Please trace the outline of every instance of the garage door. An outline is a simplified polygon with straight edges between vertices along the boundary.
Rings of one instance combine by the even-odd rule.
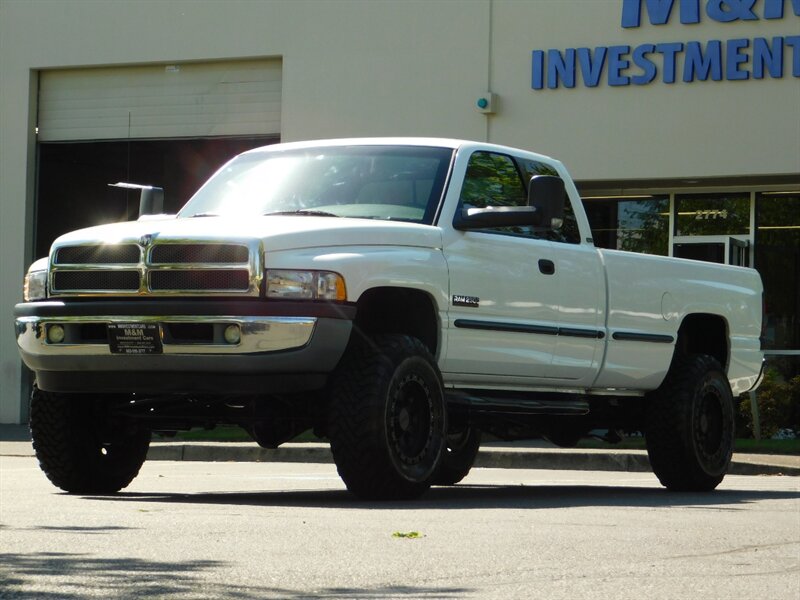
[[[40,77],[38,133],[41,142],[202,137],[280,134],[282,68],[280,59],[157,65],[125,67],[43,71]]]

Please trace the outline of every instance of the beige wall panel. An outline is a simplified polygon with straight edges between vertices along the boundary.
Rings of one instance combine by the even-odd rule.
[[[284,139],[305,139],[357,135],[427,135],[486,139],[486,119],[473,108],[474,100],[486,89],[489,57],[488,2],[343,2],[314,3],[314,25],[303,27],[302,35],[308,46],[294,48],[284,54]]]

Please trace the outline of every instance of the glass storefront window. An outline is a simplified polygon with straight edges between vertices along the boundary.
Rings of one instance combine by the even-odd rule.
[[[789,193],[761,193],[756,196],[756,210],[755,266],[761,275],[765,292],[765,323],[764,332],[766,349],[800,349],[800,278],[800,191]]]
[[[750,233],[750,193],[741,193],[739,194],[678,194],[675,198],[676,213],[675,226],[675,236],[722,235],[745,235]]]
[[[773,372],[778,377],[772,377],[780,383],[785,383],[790,381],[795,378],[800,377],[800,356],[796,355],[780,354],[779,353],[773,354],[766,354],[766,358],[765,370]],[[763,387],[758,390],[760,392],[764,391]]]
[[[583,202],[590,224],[595,245],[599,247],[666,256],[668,252],[669,226],[669,196],[647,196],[639,198],[585,198]]]

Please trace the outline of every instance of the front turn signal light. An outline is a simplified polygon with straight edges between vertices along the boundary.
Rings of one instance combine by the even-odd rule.
[[[24,276],[23,289],[23,300],[27,302],[46,299],[47,295],[47,271],[30,271]]]

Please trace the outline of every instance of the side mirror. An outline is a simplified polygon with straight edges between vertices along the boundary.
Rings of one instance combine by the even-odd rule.
[[[565,205],[565,198],[566,192],[563,180],[559,177],[546,175],[538,175],[531,178],[528,190],[528,207],[533,207],[540,217],[536,225],[546,230],[559,230],[563,224]]]
[[[465,230],[520,226],[529,226],[541,231],[558,230],[563,226],[566,192],[563,180],[558,176],[532,176],[528,191],[528,206],[492,206],[484,208],[464,208],[454,217],[453,228],[460,230]]]
[[[139,216],[163,214],[164,207],[164,192],[163,188],[123,182],[119,182],[115,184],[109,184],[109,187],[113,187],[127,189],[138,189],[140,192]]]

